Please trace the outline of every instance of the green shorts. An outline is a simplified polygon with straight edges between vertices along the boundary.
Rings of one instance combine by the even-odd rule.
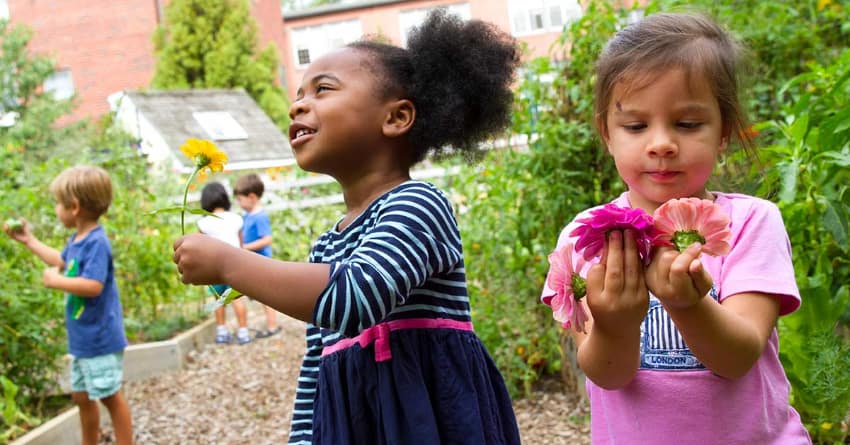
[[[90,400],[98,400],[111,396],[120,390],[123,378],[123,351],[115,353],[86,358],[73,358],[71,364],[71,390],[75,392],[87,392]]]

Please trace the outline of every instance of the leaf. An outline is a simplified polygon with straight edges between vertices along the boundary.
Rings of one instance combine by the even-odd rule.
[[[835,206],[832,200],[825,200],[825,213],[823,217],[823,223],[825,228],[831,233],[839,247],[847,252],[848,228],[847,214],[841,206]]]
[[[244,294],[232,288],[228,288],[228,290],[221,295],[214,301],[205,305],[205,310],[212,312],[220,307],[225,306]]]
[[[173,207],[163,208],[148,212],[147,215],[153,215],[163,213],[180,213],[184,209],[180,206],[175,206]],[[188,208],[184,212],[197,215],[207,216],[211,216],[217,218],[221,218],[221,217],[212,212],[207,211],[202,209]]]
[[[166,208],[158,209],[148,212],[147,215],[153,215],[163,213],[178,213],[182,211],[184,207],[180,206],[173,206],[175,207],[170,207]]]
[[[782,177],[781,187],[779,195],[780,201],[787,202],[792,202],[796,194],[797,180],[799,170],[800,162],[798,159],[794,159],[790,162],[781,164],[779,167]]]

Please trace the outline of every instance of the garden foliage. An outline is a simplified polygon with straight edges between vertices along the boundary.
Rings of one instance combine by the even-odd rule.
[[[61,249],[71,234],[57,219],[48,186],[57,173],[72,165],[87,163],[101,166],[110,173],[113,183],[113,204],[101,220],[112,243],[117,280],[123,306],[128,337],[150,339],[159,325],[173,323],[181,318],[197,321],[201,293],[180,283],[175,267],[170,260],[170,245],[179,232],[177,225],[147,217],[144,213],[157,207],[156,196],[167,196],[155,179],[148,176],[147,163],[135,149],[136,141],[113,129],[108,121],[97,123],[86,122],[57,126],[55,121],[72,108],[73,102],[56,100],[39,88],[53,72],[53,62],[47,58],[27,54],[26,48],[30,34],[25,28],[9,28],[5,21],[0,21],[0,37],[3,50],[0,61],[0,97],[4,98],[3,113],[16,112],[18,117],[13,125],[0,128],[0,220],[23,217],[29,221],[32,231],[45,243]],[[64,299],[62,293],[42,287],[43,262],[5,234],[0,234],[0,260],[4,278],[0,283],[0,420],[0,443],[41,421],[46,396],[57,393],[55,385],[62,358],[67,350],[64,325]],[[183,301],[197,301],[198,305],[183,305]]]

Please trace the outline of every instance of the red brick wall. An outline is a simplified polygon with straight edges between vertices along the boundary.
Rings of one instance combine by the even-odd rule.
[[[156,28],[158,3],[163,14],[168,0],[8,0],[11,23],[25,24],[35,32],[30,46],[33,52],[50,55],[56,62],[57,69],[70,69],[79,104],[70,120],[102,115],[110,109],[106,97],[118,91],[145,88],[149,86],[155,67],[152,36]],[[249,0],[258,25],[262,49],[273,40],[280,51],[284,48],[281,13],[278,0]]]
[[[277,48],[278,54],[278,65],[285,65],[284,56],[284,52],[286,45],[284,37],[283,20],[281,14],[280,0],[251,0],[252,14],[257,23],[260,45],[260,51],[273,42]],[[281,73],[277,72],[276,81],[281,85]]]
[[[78,106],[74,113],[74,118],[100,115],[109,110],[107,96],[117,91],[145,87],[149,84],[154,69],[153,46],[151,37],[156,25],[156,5],[154,0],[9,0],[10,21],[25,24],[35,31],[30,45],[33,52],[50,55],[55,61],[58,69],[70,69],[78,99]]]

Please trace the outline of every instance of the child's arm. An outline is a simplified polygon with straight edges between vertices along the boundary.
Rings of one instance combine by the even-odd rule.
[[[243,244],[242,248],[255,252],[268,246],[272,244],[272,235],[267,235],[247,244]]]
[[[101,294],[104,285],[99,281],[81,277],[66,277],[56,268],[49,268],[44,271],[43,278],[43,284],[48,288],[60,290],[81,297],[96,297]]]
[[[591,313],[591,318],[586,326],[587,334],[573,333],[578,349],[578,363],[587,376],[596,384],[606,389],[616,389],[626,386],[634,377],[640,364],[640,325],[648,309],[649,299],[641,263],[633,236],[629,232],[611,231],[601,262],[590,269],[587,278],[587,303]]]
[[[235,289],[279,311],[306,322],[312,323],[314,307],[321,293],[328,284],[330,276],[330,265],[309,263],[286,262],[255,254],[247,249],[239,249],[208,236],[195,234],[186,236],[177,240],[174,245],[174,260],[181,274],[183,282],[195,284],[226,283]]]
[[[715,374],[731,379],[739,378],[748,372],[759,358],[777,321],[780,307],[779,299],[768,294],[753,292],[737,294],[719,303],[712,298],[706,298],[713,282],[699,260],[700,245],[692,245],[681,254],[672,248],[664,248],[656,252],[646,274],[647,285],[664,306],[688,346],[697,358]]]
[[[4,229],[9,236],[21,243],[28,249],[50,266],[61,268],[64,266],[64,262],[59,251],[43,243],[34,236],[30,230],[29,225],[26,221],[22,220],[22,226],[16,230],[11,230],[8,226],[4,224]]]

